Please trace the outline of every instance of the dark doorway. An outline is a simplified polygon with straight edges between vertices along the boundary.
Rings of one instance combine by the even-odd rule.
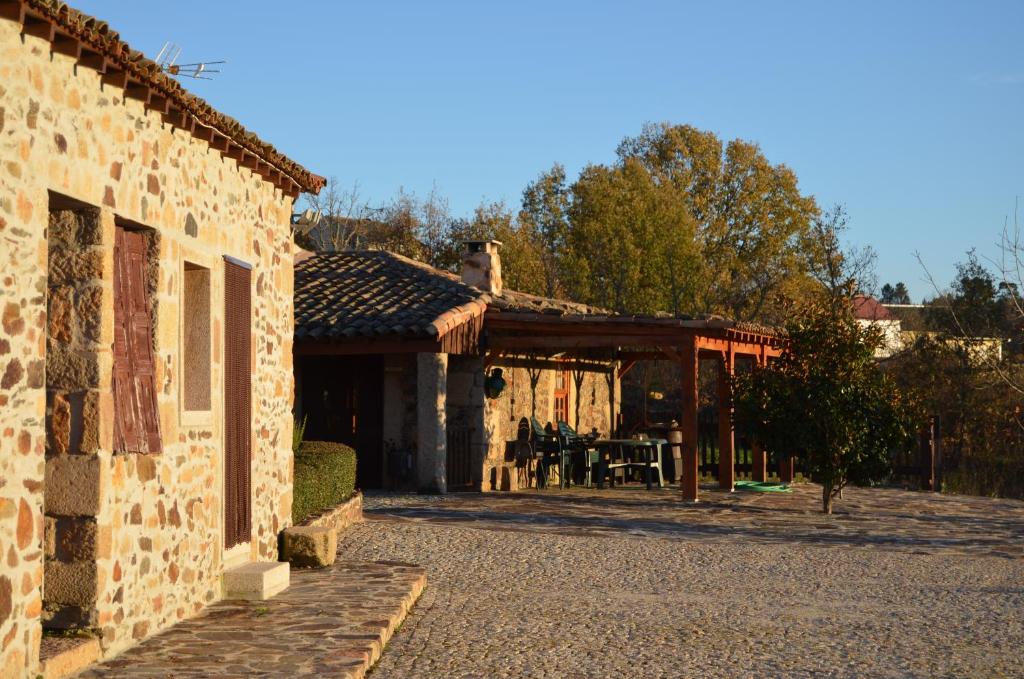
[[[301,394],[302,414],[306,419],[305,439],[331,441],[343,443],[353,448],[357,455],[357,486],[362,489],[382,488],[384,460],[383,440],[383,360],[378,356],[319,356],[302,358]]]

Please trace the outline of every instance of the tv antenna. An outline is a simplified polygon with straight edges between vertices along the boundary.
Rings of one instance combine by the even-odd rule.
[[[176,63],[181,53],[181,46],[166,41],[155,60],[163,72],[173,76],[181,76],[204,80],[213,80],[212,74],[220,74],[220,69],[213,69],[209,67],[226,63],[224,60],[199,62],[180,64]]]

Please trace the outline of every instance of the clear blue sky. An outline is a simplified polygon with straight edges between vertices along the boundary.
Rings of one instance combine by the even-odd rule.
[[[1024,190],[1024,2],[786,2],[417,2],[145,1],[79,0],[71,4],[106,20],[136,48],[154,56],[166,39],[182,44],[184,59],[229,59],[215,83],[186,81],[190,88],[313,171],[361,186],[363,196],[377,204],[402,186],[423,196],[435,184],[456,213],[467,213],[483,199],[502,199],[517,205],[524,184],[558,160],[574,175],[586,163],[611,161],[620,138],[637,133],[646,120],[685,123],[758,142],[772,162],[788,164],[821,205],[845,202],[852,220],[851,240],[877,249],[879,282],[905,280],[915,300],[929,292],[912,252],[918,250],[943,284],[951,278],[954,264],[971,245],[990,253],[1003,222]]]

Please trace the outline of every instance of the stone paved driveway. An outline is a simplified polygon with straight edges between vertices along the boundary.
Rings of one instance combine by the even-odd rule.
[[[373,678],[454,677],[908,677],[1024,677],[1024,503],[883,490],[850,489],[831,518],[819,514],[818,487],[802,486],[792,495],[705,492],[701,505],[683,505],[671,490],[552,491],[511,495],[381,496],[367,497],[367,521],[346,534],[339,548],[344,558],[403,560],[425,565],[430,586],[373,671]]]

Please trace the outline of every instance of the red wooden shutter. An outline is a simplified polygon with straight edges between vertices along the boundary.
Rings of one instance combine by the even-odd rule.
[[[147,287],[147,244],[144,234],[117,227],[115,234],[114,267],[114,313],[113,384],[115,411],[114,452],[160,452],[161,446],[156,390],[152,310]]]
[[[251,484],[250,479],[251,455],[251,272],[248,268],[225,260],[225,396],[225,498],[225,546],[229,547],[249,541],[251,532]]]

